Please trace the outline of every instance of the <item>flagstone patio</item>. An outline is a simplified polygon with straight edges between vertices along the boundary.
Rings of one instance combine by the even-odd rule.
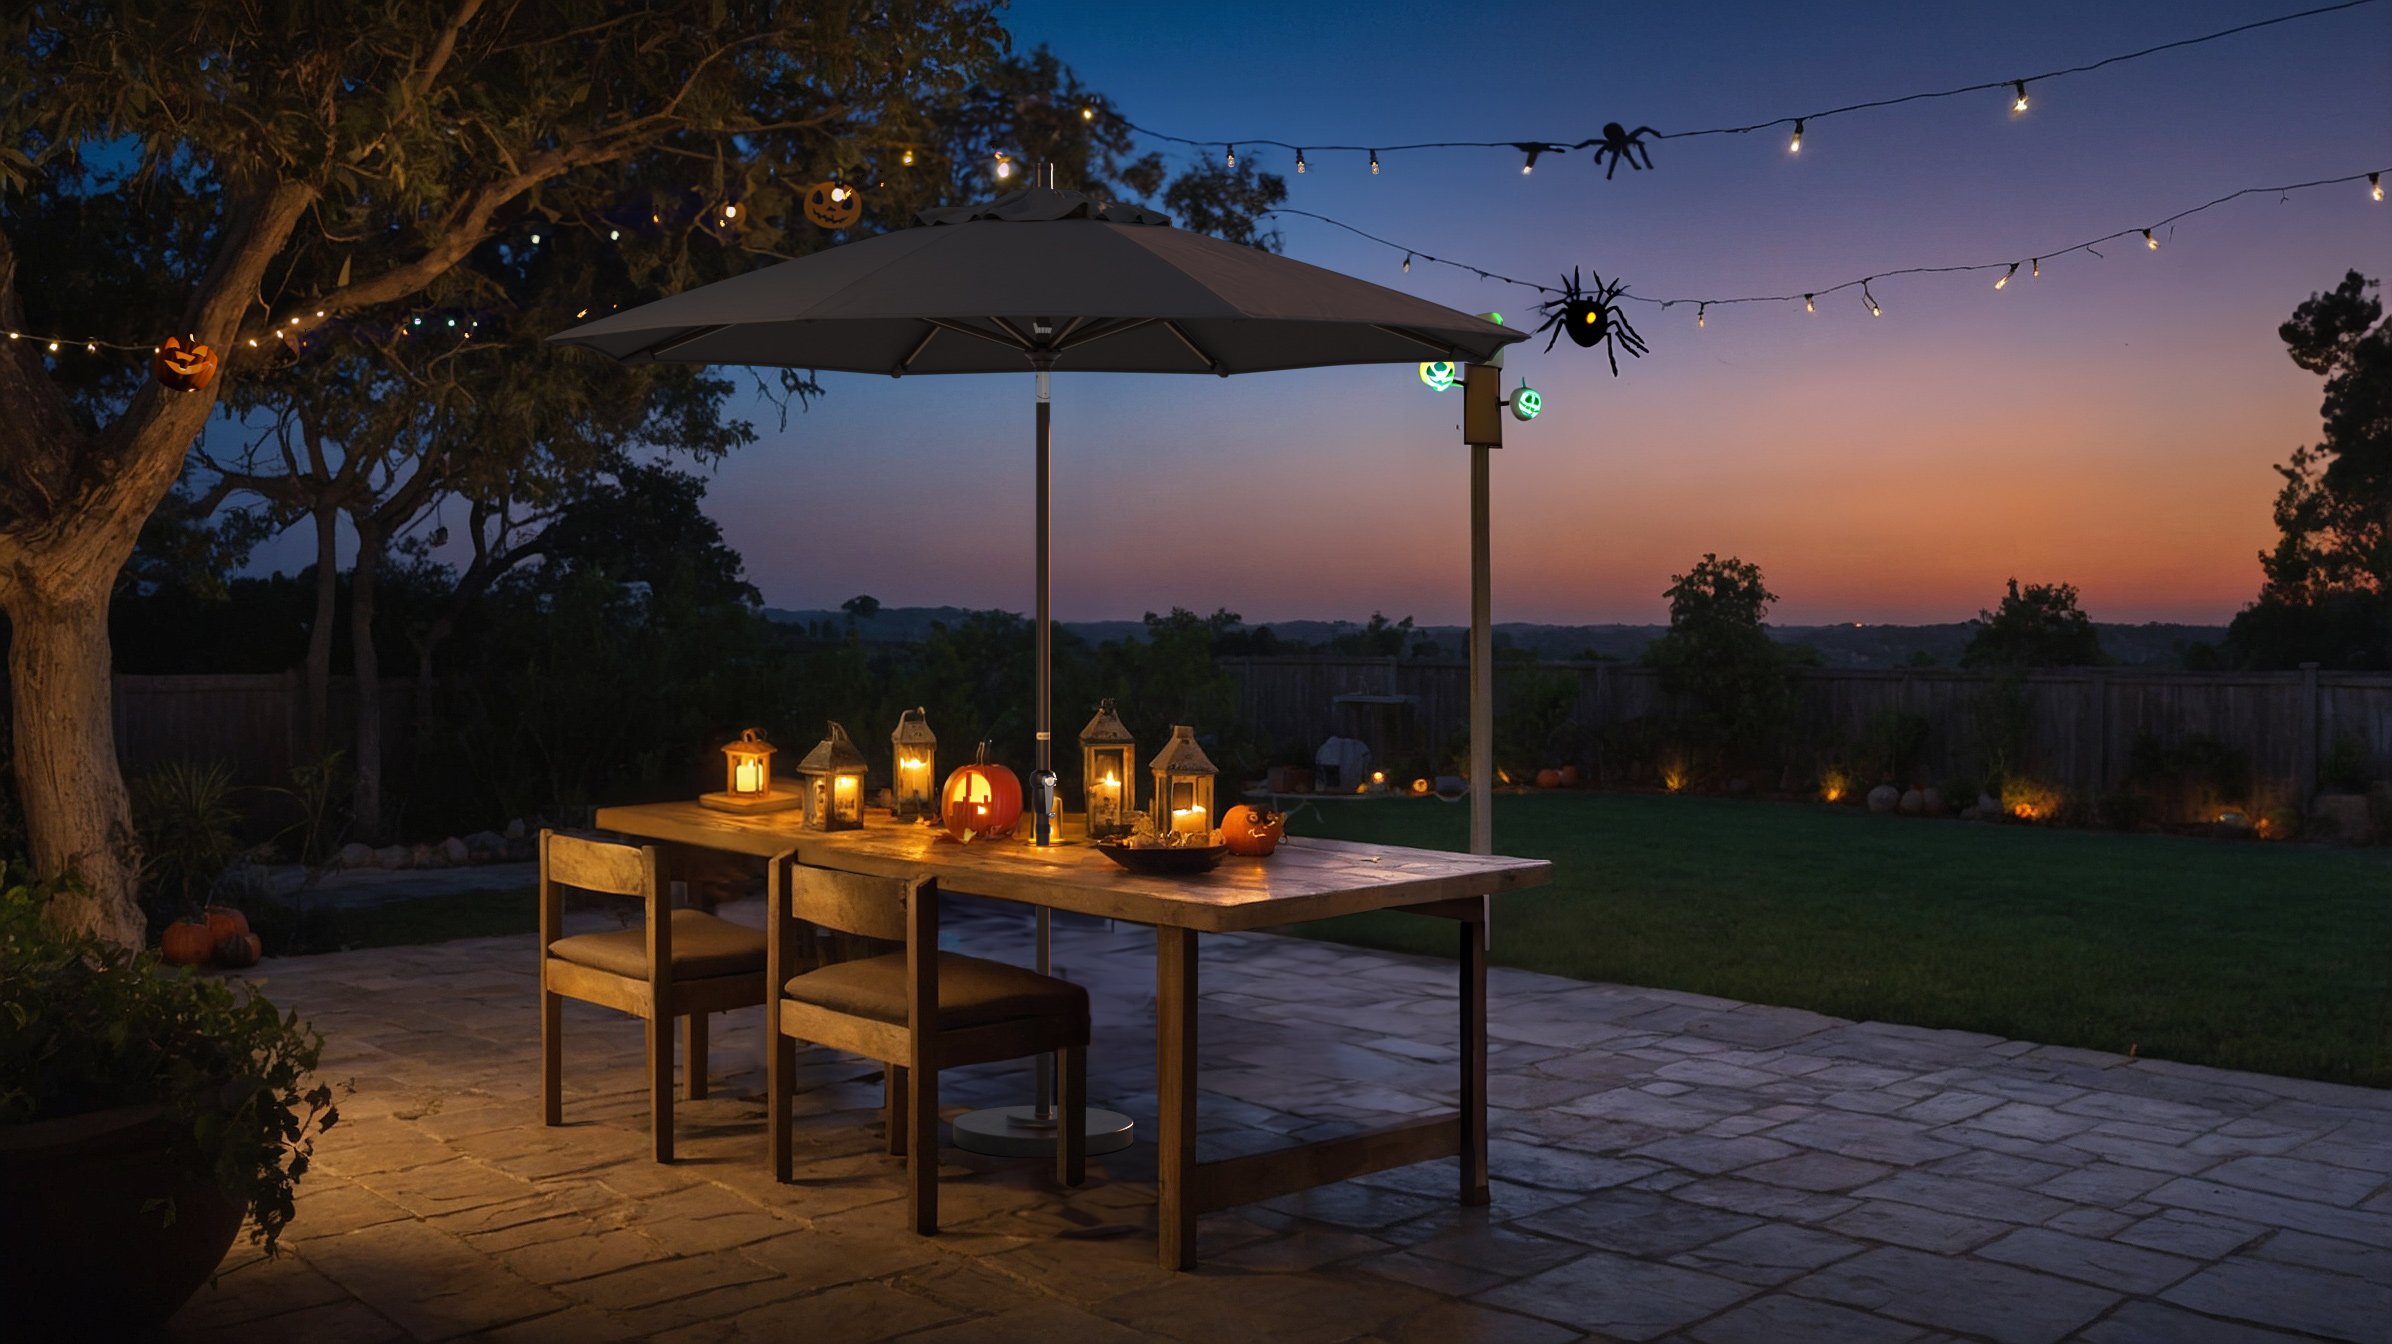
[[[573,1003],[566,1008],[566,1127],[540,1126],[534,945],[523,936],[265,962],[266,991],[327,1035],[326,1075],[350,1084],[276,1261],[242,1247],[170,1328],[175,1339],[821,1340],[1224,1341],[1683,1339],[1715,1344],[1940,1340],[2230,1342],[2322,1338],[2382,1344],[2392,1315],[2392,1094],[1502,970],[1490,974],[1494,1205],[1458,1208],[1451,1162],[1387,1173],[1203,1219],[1197,1273],[1155,1267],[1151,1147],[1094,1160],[1086,1187],[1060,1191],[1048,1163],[993,1161],[947,1149],[939,1238],[903,1231],[899,1169],[880,1153],[877,1066],[817,1051],[801,1056],[797,1183],[777,1185],[766,1170],[757,1009],[716,1019],[713,1097],[679,1106],[679,1164],[649,1162],[638,1024]],[[1450,970],[1415,959],[1275,936],[1204,941],[1202,1154],[1210,1159],[1452,1105]],[[1095,996],[1092,1096],[1147,1123],[1153,1113],[1153,940],[1144,929],[1059,918],[1056,962]],[[950,899],[949,941],[983,955],[1027,960],[1028,919],[1010,909]],[[949,1109],[1027,1101],[1027,1068],[1010,1064],[946,1075]]]

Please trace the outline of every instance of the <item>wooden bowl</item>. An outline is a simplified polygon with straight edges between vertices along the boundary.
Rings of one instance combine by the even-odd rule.
[[[1226,845],[1218,844],[1202,847],[1133,847],[1113,842],[1098,842],[1095,847],[1106,856],[1130,871],[1143,874],[1181,874],[1201,872],[1214,868],[1229,851]]]

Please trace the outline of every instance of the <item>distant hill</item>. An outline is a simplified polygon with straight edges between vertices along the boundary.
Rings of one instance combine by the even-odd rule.
[[[1914,655],[1925,653],[1934,666],[1955,667],[1971,633],[1965,621],[1930,625],[1848,624],[1770,627],[1777,640],[1817,648],[1826,666],[1840,668],[1895,668],[1913,664]],[[1659,625],[1498,623],[1497,640],[1551,661],[1595,655],[1624,661],[1636,659],[1665,628]],[[2162,623],[2096,623],[2103,649],[2124,665],[2161,668],[2180,666],[2189,645],[2221,642],[2226,627]],[[934,623],[957,624],[972,613],[961,607],[886,608],[857,625],[860,635],[875,642],[910,643],[926,639]],[[1317,645],[1364,630],[1362,622],[1299,620],[1266,623],[1281,641]],[[1067,629],[1092,643],[1143,637],[1141,621],[1063,622]],[[1465,652],[1467,628],[1451,625],[1416,627],[1411,638],[1435,643],[1446,657]],[[842,610],[765,609],[772,620],[798,624],[828,623],[843,630],[848,618]]]

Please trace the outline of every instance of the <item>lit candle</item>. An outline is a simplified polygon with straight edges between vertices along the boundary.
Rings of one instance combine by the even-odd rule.
[[[1108,827],[1118,824],[1121,811],[1121,784],[1117,773],[1108,772],[1092,792],[1090,825]]]
[[[753,758],[737,759],[734,768],[734,792],[744,794],[761,793],[764,787],[764,762]]]
[[[1208,829],[1206,810],[1201,806],[1192,805],[1186,808],[1174,809],[1171,813],[1171,828],[1175,833],[1204,834]]]

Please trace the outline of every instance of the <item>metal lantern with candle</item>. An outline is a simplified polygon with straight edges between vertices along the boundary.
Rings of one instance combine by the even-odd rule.
[[[1196,741],[1191,725],[1174,725],[1170,741],[1149,764],[1153,774],[1153,808],[1155,828],[1178,844],[1209,845],[1214,824],[1214,787],[1217,770]]]
[[[861,827],[866,760],[839,722],[828,722],[828,735],[797,766],[803,805],[802,822],[806,828],[827,831],[854,829]]]
[[[904,710],[891,736],[893,753],[893,809],[895,818],[902,821],[933,819],[940,815],[935,795],[937,737],[927,725],[925,708]]]
[[[769,760],[777,749],[766,740],[760,728],[748,728],[737,738],[722,747],[726,760],[726,790],[703,794],[699,800],[705,806],[724,811],[754,813],[784,810],[797,806],[801,799],[796,792],[774,786]]]
[[[1088,837],[1101,840],[1127,834],[1131,828],[1129,818],[1134,806],[1134,739],[1117,714],[1113,699],[1102,699],[1099,708],[1080,735]]]

